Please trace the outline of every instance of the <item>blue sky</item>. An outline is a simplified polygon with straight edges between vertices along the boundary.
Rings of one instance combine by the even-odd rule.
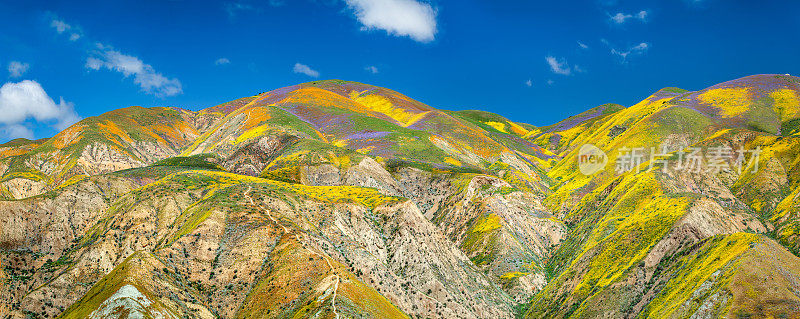
[[[694,90],[754,73],[800,73],[800,1],[647,0],[525,1],[469,0],[237,0],[224,2],[182,1],[18,1],[0,0],[0,125],[0,142],[17,137],[46,138],[80,119],[130,105],[153,106],[176,106],[195,110],[296,83],[333,78],[363,82],[394,89],[434,107],[444,109],[479,109],[497,113],[518,121],[544,126],[592,107],[609,102],[632,105],[662,87],[673,86]]]

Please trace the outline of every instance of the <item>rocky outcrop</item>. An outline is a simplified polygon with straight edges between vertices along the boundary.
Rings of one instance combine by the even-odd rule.
[[[790,77],[756,76],[694,93],[664,89],[628,109],[608,104],[548,127],[536,128],[481,111],[439,111],[393,91],[347,81],[317,81],[268,92],[196,112],[171,108],[126,108],[83,120],[52,138],[38,141],[15,140],[0,146],[0,292],[0,317],[116,318],[120,316],[158,318],[345,317],[373,318],[660,317],[796,317],[800,299],[798,248],[798,138],[789,134],[800,113],[792,103],[800,82]],[[686,147],[761,148],[763,161],[758,170],[748,163],[742,171],[613,170],[620,148],[666,146],[670,160],[682,160]],[[575,160],[582,144],[591,144],[607,153],[609,168],[591,175],[582,175]],[[731,117],[723,92],[744,87],[753,94],[743,113]]]
[[[3,193],[10,194],[13,199],[20,199],[41,194],[47,187],[46,183],[42,181],[37,181],[25,178],[13,178],[2,183]]]

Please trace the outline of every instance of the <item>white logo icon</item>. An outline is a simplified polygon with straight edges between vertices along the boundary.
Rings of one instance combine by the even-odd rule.
[[[579,150],[577,159],[580,172],[585,175],[592,175],[603,170],[608,162],[608,157],[604,151],[591,144],[583,144]]]

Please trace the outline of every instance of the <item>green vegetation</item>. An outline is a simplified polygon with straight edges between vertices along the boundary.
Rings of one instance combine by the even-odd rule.
[[[675,87],[667,87],[663,88],[659,91],[671,93],[681,94],[689,92],[688,90],[683,89]]]
[[[491,262],[495,257],[498,247],[501,243],[497,243],[500,228],[501,228],[499,216],[492,214],[488,214],[475,219],[469,227],[466,237],[461,245],[462,249],[473,254],[470,258],[475,265],[481,266]]]
[[[201,169],[220,170],[225,170],[218,163],[222,161],[216,154],[201,154],[185,157],[180,156],[178,157],[173,157],[162,160],[150,165],[154,167],[159,167],[163,166],[168,167],[181,167]]]
[[[159,311],[162,315],[166,313],[173,313],[158,297],[156,293],[148,289],[148,285],[152,284],[148,279],[139,277],[144,270],[153,266],[152,263],[156,261],[149,253],[143,252],[136,252],[127,258],[93,286],[81,299],[67,309],[60,315],[56,318],[62,319],[79,318],[88,318],[90,314],[113,295],[121,288],[126,285],[132,285],[152,303],[149,307],[145,308],[146,314],[152,317]]]
[[[43,193],[14,201],[8,182],[0,191],[9,208],[3,214],[2,286],[17,313],[39,318],[57,312],[50,294],[90,290],[60,316],[84,319],[124,285],[131,285],[152,302],[148,316],[160,311],[181,316],[209,314],[222,317],[469,317],[509,316],[570,318],[621,317],[683,318],[698,314],[721,317],[797,317],[800,255],[800,109],[796,78],[770,75],[728,83],[697,92],[667,87],[631,107],[606,103],[550,126],[536,127],[482,111],[440,111],[387,89],[341,80],[316,81],[229,102],[197,112],[170,108],[128,108],[85,119],[52,138],[34,141],[17,139],[0,146],[0,162],[5,170],[0,182],[21,179],[33,189],[45,184]],[[618,172],[613,169],[622,149],[659,147],[663,142],[673,147],[761,148],[759,170],[691,173],[675,171]],[[582,144],[593,144],[608,154],[606,169],[588,177],[581,173],[575,160]],[[311,184],[378,186],[315,186]]]
[[[725,284],[731,280],[731,274],[727,273],[729,269],[735,269],[735,265],[729,265],[736,261],[742,253],[759,241],[759,235],[739,233],[728,236],[717,236],[709,239],[696,251],[690,255],[684,256],[678,261],[673,264],[675,275],[648,306],[645,315],[653,317],[664,317],[679,311],[686,315],[693,313],[700,307],[705,298],[720,290]],[[700,286],[709,283],[713,286],[709,289],[700,289]],[[682,309],[690,302],[689,309]],[[698,296],[698,291],[704,293]]]

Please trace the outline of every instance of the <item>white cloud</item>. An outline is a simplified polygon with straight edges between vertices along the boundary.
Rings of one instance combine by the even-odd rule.
[[[144,92],[160,97],[171,96],[177,95],[182,93],[182,83],[176,78],[170,79],[155,71],[151,65],[143,63],[139,58],[132,56],[123,54],[109,46],[101,44],[97,44],[98,50],[93,53],[94,56],[89,57],[85,65],[88,69],[97,70],[104,68],[122,73],[126,77],[133,75],[135,84],[139,85]]]
[[[532,87],[533,83],[531,79],[528,79],[525,83],[526,86],[531,87]]]
[[[550,68],[553,73],[564,75],[571,75],[571,69],[565,60],[562,59],[560,60],[552,56],[547,56],[545,59]]]
[[[221,65],[230,64],[230,60],[226,58],[223,57],[218,59],[213,63],[216,65]]]
[[[82,37],[82,33],[79,28],[70,25],[61,20],[57,19],[52,19],[50,26],[56,29],[59,34],[68,33],[70,41],[76,41]]]
[[[93,70],[98,70],[102,67],[104,66],[104,61],[101,60],[97,58],[92,57],[88,57],[85,66],[86,67]]]
[[[159,73],[150,65],[143,62],[137,57],[124,54],[116,50],[111,46],[96,42],[94,50],[87,51],[88,56],[86,60],[85,67],[91,70],[99,70],[104,68],[122,73],[126,77],[133,76],[133,81],[145,92],[160,97],[173,96],[183,93],[181,82],[175,78],[170,79]],[[83,36],[79,26],[70,25],[59,19],[53,18],[50,25],[60,34],[69,32],[71,33],[70,40],[74,41],[79,39]],[[89,42],[85,38],[82,42]]]
[[[611,49],[611,53],[618,56],[622,57],[623,61],[625,60],[630,53],[630,51],[619,51],[615,49]]]
[[[15,138],[19,138],[34,139],[34,134],[32,130],[24,125],[20,124],[11,125],[3,126],[0,129],[5,135],[5,136],[13,139]]]
[[[611,21],[617,24],[622,24],[633,18],[637,19],[645,23],[648,13],[645,9],[635,14],[628,14],[619,12],[614,15],[608,15]]]
[[[622,63],[627,63],[628,56],[642,54],[649,49],[650,45],[644,42],[637,45],[631,47],[626,50],[618,50],[614,48],[611,49],[611,53],[618,56],[622,58]]]
[[[71,26],[63,21],[55,19],[51,21],[51,27],[56,28],[57,32],[60,34],[72,28],[71,27]]]
[[[11,61],[8,66],[8,71],[10,75],[10,77],[14,78],[19,77],[26,73],[29,68],[29,64],[20,62],[18,61]]]
[[[549,85],[555,84],[554,83],[554,81],[552,79],[548,79],[546,83]]]
[[[577,65],[575,65],[574,64],[573,69],[575,72],[582,73],[587,72],[584,69]]]
[[[13,137],[32,137],[32,132],[24,124],[25,120],[32,119],[39,122],[56,122],[51,125],[61,131],[81,119],[74,110],[73,104],[65,101],[62,97],[58,104],[51,98],[47,94],[39,83],[29,80],[25,80],[17,83],[9,82],[5,83],[0,89],[0,125],[3,131]]]
[[[365,70],[373,74],[375,74],[379,73],[379,70],[374,66],[369,66],[365,68]]]
[[[310,68],[310,67],[304,64],[298,63],[296,63],[293,68],[294,73],[297,73],[304,74],[311,77],[319,77],[319,72]]]
[[[614,23],[621,24],[625,22],[627,21],[625,20],[632,18],[633,16],[629,14],[617,13],[617,14],[610,17],[610,18]]]
[[[577,41],[578,45],[581,49],[589,49],[588,45],[585,44],[579,41],[578,42]]]
[[[363,26],[363,30],[379,29],[396,36],[407,36],[418,42],[429,42],[434,40],[437,30],[436,11],[432,8],[430,4],[421,2],[414,0],[345,0],[349,8],[353,10],[357,19]]]

